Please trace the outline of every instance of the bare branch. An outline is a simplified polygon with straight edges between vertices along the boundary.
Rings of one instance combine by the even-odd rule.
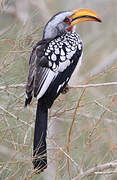
[[[74,87],[73,85],[69,87],[72,88],[89,88],[96,87],[109,86],[117,86],[117,82],[107,82],[109,83],[105,83],[91,84],[87,84],[75,86]]]
[[[94,175],[97,171],[99,173],[101,171],[109,169],[113,169],[117,168],[117,162],[115,161],[116,162],[111,162],[104,164],[99,165],[86,171],[72,179],[73,180],[80,180],[85,177],[88,176]]]
[[[100,175],[108,175],[113,174],[117,174],[117,171],[108,171],[110,172],[106,171],[108,172],[96,172],[93,174]]]
[[[72,85],[68,87],[70,88],[90,88],[101,87],[105,86],[103,87],[108,86],[117,86],[117,82],[106,82],[108,83],[104,83],[92,84],[86,84],[74,86]],[[23,88],[21,87],[25,88],[26,84],[20,83],[22,84],[13,84],[4,86],[0,86],[0,90],[4,90],[8,88],[21,88],[19,87]]]
[[[0,86],[0,90],[4,90],[8,88],[14,88],[25,87],[27,85],[23,84],[10,84],[12,85]]]

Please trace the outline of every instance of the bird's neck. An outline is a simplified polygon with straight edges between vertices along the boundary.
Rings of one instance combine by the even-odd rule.
[[[45,27],[43,35],[43,39],[53,39],[66,33],[66,31],[62,32],[60,31],[56,28],[50,28],[46,29]]]
[[[59,36],[61,36],[66,33],[69,32],[75,32],[76,26],[70,26],[66,29],[62,28],[62,26],[60,23],[59,26],[55,26],[50,23],[48,23],[45,27],[43,33],[43,39],[53,39]]]

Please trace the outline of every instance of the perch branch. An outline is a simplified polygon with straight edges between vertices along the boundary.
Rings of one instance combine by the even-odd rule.
[[[108,83],[104,83],[92,84],[85,84],[74,86],[75,85],[70,85],[69,88],[93,88],[97,87],[110,86],[117,86],[117,82],[106,82]],[[4,90],[8,88],[21,88],[19,87],[24,88],[25,88],[26,84],[20,83],[22,84],[13,84],[4,86],[0,86],[0,90]]]

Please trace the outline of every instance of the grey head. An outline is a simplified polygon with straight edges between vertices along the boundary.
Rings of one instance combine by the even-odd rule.
[[[72,20],[71,17],[73,14],[73,12],[69,11],[63,11],[61,12],[60,12],[56,14],[49,20],[44,29],[43,35],[43,39],[54,38],[63,34],[64,33],[68,31],[71,21]]]

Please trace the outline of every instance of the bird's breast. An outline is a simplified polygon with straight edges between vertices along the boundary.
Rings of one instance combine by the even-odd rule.
[[[74,61],[73,57],[77,51],[82,51],[82,42],[79,35],[77,33],[69,32],[65,34],[64,34],[61,36],[57,38],[56,38],[49,43],[47,49],[45,51],[45,56],[47,57],[48,61],[48,65],[51,70],[55,71],[62,72]],[[78,62],[78,59],[77,60]]]

